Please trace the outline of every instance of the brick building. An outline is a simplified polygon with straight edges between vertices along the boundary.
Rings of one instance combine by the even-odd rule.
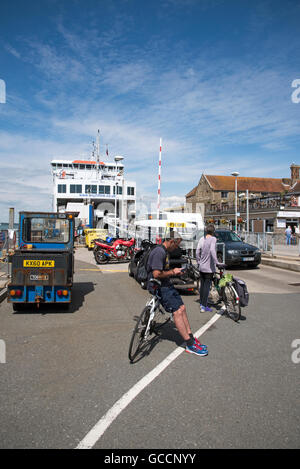
[[[246,177],[237,177],[238,211],[239,229],[245,229],[247,214],[247,199],[246,195],[248,190],[249,230],[257,232],[282,232],[289,225],[299,227],[300,215],[300,166],[293,163],[290,168],[291,172],[291,178],[268,178]],[[205,221],[213,221],[216,225],[233,227],[235,218],[235,176],[206,175],[202,174],[199,183],[186,196],[186,203],[193,211],[197,211],[197,204],[205,204]]]

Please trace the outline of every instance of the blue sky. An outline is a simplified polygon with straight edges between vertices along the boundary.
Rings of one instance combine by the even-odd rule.
[[[235,169],[243,176],[289,177],[291,162],[300,163],[300,103],[292,102],[292,81],[300,78],[300,41],[299,28],[300,6],[299,1],[195,0],[64,0],[14,1],[2,0],[0,8],[0,78],[6,84],[6,100],[0,106],[0,221],[8,221],[8,207],[14,206],[18,210],[50,210],[52,186],[49,162],[54,158],[74,158],[89,157],[98,128],[101,136],[100,151],[104,155],[107,143],[111,157],[117,154],[123,154],[127,177],[137,182],[139,200],[156,201],[159,143],[160,136],[163,140],[162,165],[162,202],[164,207],[182,202],[185,196],[198,182],[202,173],[228,175]]]

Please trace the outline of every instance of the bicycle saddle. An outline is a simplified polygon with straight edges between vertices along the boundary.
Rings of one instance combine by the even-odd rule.
[[[161,286],[161,282],[158,280],[154,278],[149,279],[149,282],[154,283],[155,283],[159,286]]]

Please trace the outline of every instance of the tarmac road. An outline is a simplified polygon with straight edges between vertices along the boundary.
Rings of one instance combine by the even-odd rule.
[[[300,448],[299,388],[300,354],[292,345],[295,339],[300,339],[299,311],[300,289],[300,274],[265,266],[252,270],[235,270],[233,274],[246,281],[251,294],[249,307],[243,310],[243,320],[238,324],[221,316],[200,339],[209,346],[209,355],[203,359],[183,352],[122,411],[95,444],[94,448],[192,448]],[[127,352],[135,317],[143,308],[147,295],[127,274],[127,266],[123,264],[99,268],[82,252],[77,256],[73,303],[69,312],[61,312],[49,307],[13,314],[11,306],[4,302],[0,306],[0,338],[6,343],[6,363],[0,363],[1,380],[0,385],[0,448],[75,448],[113,405],[142,378],[159,364],[182,343],[172,324],[166,327],[161,341],[155,345],[150,354],[134,365],[129,364]],[[215,313],[200,314],[196,295],[184,295],[193,331],[203,327]]]

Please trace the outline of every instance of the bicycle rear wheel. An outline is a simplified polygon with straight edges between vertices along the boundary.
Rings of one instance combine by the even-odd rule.
[[[132,335],[129,347],[128,357],[131,362],[136,358],[142,347],[145,343],[144,336],[149,319],[150,312],[151,306],[146,306],[143,310],[139,318],[138,319],[134,329]]]
[[[240,320],[241,314],[241,307],[239,301],[238,299],[237,301],[236,295],[231,285],[226,285],[224,291],[224,301],[226,308],[226,309],[228,316],[236,322]]]

